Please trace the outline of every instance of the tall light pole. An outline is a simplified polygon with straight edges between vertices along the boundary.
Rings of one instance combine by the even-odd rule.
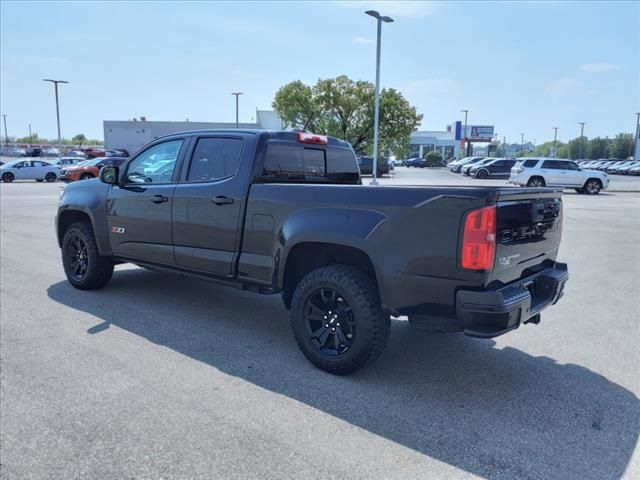
[[[29,145],[32,146],[32,132],[31,125],[29,122],[28,126],[29,130]]]
[[[464,147],[465,149],[464,156],[468,156],[467,134],[467,119],[469,110],[465,109],[460,111],[465,114],[464,127]]]
[[[239,96],[243,94],[242,92],[232,92],[231,94],[235,96],[236,104],[236,128],[239,128]]]
[[[382,22],[389,23],[393,22],[393,19],[387,16],[381,16],[376,10],[369,10],[364,13],[377,19],[377,37],[376,60],[376,74],[375,91],[374,114],[374,138],[373,161],[373,178],[371,182],[372,185],[377,185],[377,171],[378,149],[378,137],[379,115],[380,80],[380,68],[381,46],[381,26]]]
[[[524,156],[524,133],[521,133],[521,148],[522,156]]]
[[[68,84],[70,82],[62,80],[44,79],[42,80],[46,82],[50,82],[54,84],[55,93],[56,107],[57,125],[58,141],[58,145],[60,144],[61,140],[60,118],[59,111],[58,83]]]
[[[8,136],[7,131],[6,114],[2,114],[3,119],[4,123],[5,144],[6,145],[8,145]]]
[[[581,159],[585,157],[583,157],[584,151],[583,153],[584,135],[584,125],[587,123],[585,122],[578,122],[579,125],[581,125],[580,144],[580,152],[579,154]]]
[[[503,136],[503,156],[506,157],[507,157],[507,151],[506,136]]]
[[[558,127],[552,127],[554,130],[554,153],[553,157],[556,158],[557,158],[557,135]]]
[[[636,125],[636,129],[634,147],[634,161],[638,161],[640,152],[638,148],[639,142],[638,142],[640,135],[640,112],[636,112],[635,114],[637,118]]]

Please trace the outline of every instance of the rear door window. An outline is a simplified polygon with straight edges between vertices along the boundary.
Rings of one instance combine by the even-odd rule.
[[[562,169],[566,168],[563,165],[564,162],[553,160],[545,160],[542,166],[543,169]]]
[[[537,160],[526,160],[525,162],[524,160],[523,166],[526,168],[532,168],[536,166],[538,162]]]

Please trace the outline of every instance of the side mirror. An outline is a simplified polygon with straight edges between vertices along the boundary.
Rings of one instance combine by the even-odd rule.
[[[100,180],[106,184],[117,185],[119,182],[119,168],[115,166],[104,166],[100,171]]]

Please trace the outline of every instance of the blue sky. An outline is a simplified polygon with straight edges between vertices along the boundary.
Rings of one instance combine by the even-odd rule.
[[[559,138],[564,140],[579,135],[578,121],[586,121],[586,136],[608,136],[634,129],[635,112],[640,110],[640,2],[338,2],[14,2],[1,2],[1,111],[7,115],[9,135],[26,136],[29,122],[42,137],[56,137],[54,89],[41,78],[62,78],[72,83],[60,87],[62,132],[67,138],[81,132],[102,139],[102,121],[126,119],[143,115],[152,120],[235,121],[235,104],[231,91],[244,91],[240,104],[240,121],[251,121],[257,109],[269,109],[276,90],[285,83],[299,79],[307,83],[341,74],[373,81],[375,72],[375,21],[362,12],[373,7],[396,20],[383,27],[381,86],[399,89],[424,115],[421,129],[437,130],[462,117],[460,109],[469,108],[469,124],[494,124],[500,137],[519,142],[521,132],[540,143],[553,138],[552,126],[559,126]]]

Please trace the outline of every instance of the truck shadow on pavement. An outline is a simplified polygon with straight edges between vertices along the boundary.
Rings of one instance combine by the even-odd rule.
[[[535,357],[514,348],[495,349],[495,342],[470,339],[458,334],[433,334],[412,329],[405,321],[394,321],[389,347],[377,363],[349,377],[336,377],[318,370],[306,361],[292,338],[288,318],[279,296],[262,296],[194,280],[129,268],[115,273],[112,282],[100,291],[78,292],[65,281],[50,286],[48,296],[58,303],[91,314],[103,321],[88,329],[87,334],[98,335],[113,325],[229,374],[296,400],[370,432],[441,461],[479,476],[495,478],[619,478],[624,475],[638,439],[640,402],[632,392],[579,365],[560,364],[548,357]]]

